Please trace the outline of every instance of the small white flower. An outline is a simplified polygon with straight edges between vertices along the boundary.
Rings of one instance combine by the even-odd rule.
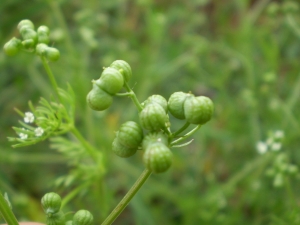
[[[280,139],[284,137],[284,132],[281,130],[276,130],[274,134],[274,137],[278,139]]]
[[[19,133],[20,138],[23,140],[27,139],[28,137],[28,135],[23,133]]]
[[[262,141],[258,142],[256,146],[258,153],[263,154],[265,154],[267,152],[268,148],[267,144],[264,142],[260,142]]]
[[[271,145],[271,149],[274,151],[279,151],[281,149],[282,145],[281,143],[275,142]]]
[[[33,113],[29,112],[27,112],[25,113],[24,122],[27,123],[33,123],[34,121],[34,117]]]
[[[39,127],[34,130],[36,131],[34,131],[36,136],[39,137],[43,135],[44,131],[41,127]]]

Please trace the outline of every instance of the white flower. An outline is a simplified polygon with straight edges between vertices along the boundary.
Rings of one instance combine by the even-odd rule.
[[[22,140],[24,140],[28,138],[28,134],[22,133],[17,134],[19,135]],[[23,130],[25,130],[24,127]]]
[[[281,130],[276,130],[274,134],[274,137],[280,139],[284,137],[284,132]]]
[[[268,148],[267,144],[264,142],[260,142],[262,141],[258,142],[256,146],[258,153],[263,154],[265,154],[267,152]]]
[[[33,113],[29,112],[27,112],[25,113],[24,122],[27,123],[33,123],[34,121],[34,117]]]
[[[274,151],[279,151],[281,149],[282,145],[281,143],[275,142],[273,144],[272,142],[271,149]]]
[[[36,136],[39,137],[43,135],[44,131],[41,127],[39,127],[34,130]]]

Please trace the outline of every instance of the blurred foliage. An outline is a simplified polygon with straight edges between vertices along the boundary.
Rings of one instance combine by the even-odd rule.
[[[195,0],[185,1],[123,0],[99,1],[39,0],[28,1],[20,0],[2,0],[0,7],[0,42],[3,46],[10,38],[17,35],[16,26],[21,19],[30,19],[37,25],[47,25],[51,30],[52,45],[61,50],[61,60],[50,65],[61,87],[66,88],[68,82],[73,87],[77,101],[76,112],[77,124],[84,136],[105,154],[106,174],[74,198],[64,211],[70,211],[85,208],[93,213],[98,224],[104,219],[131,186],[143,169],[140,154],[126,160],[118,158],[109,151],[115,132],[123,121],[136,119],[137,113],[129,99],[123,98],[117,99],[109,110],[104,112],[93,112],[86,107],[85,98],[91,87],[91,80],[99,77],[103,67],[118,59],[123,59],[132,66],[133,77],[130,83],[141,102],[152,94],[161,94],[167,98],[175,91],[191,91],[196,94],[209,96],[214,102],[216,110],[213,120],[195,135],[193,144],[181,149],[174,149],[175,159],[171,170],[161,175],[152,175],[114,224],[175,224],[195,225],[200,224],[247,224],[251,225],[270,224],[274,225],[299,224],[300,216],[299,175],[284,177],[283,187],[273,186],[273,179],[265,175],[267,169],[271,167],[277,156],[276,151],[260,155],[256,149],[257,142],[267,139],[269,131],[282,130],[285,134],[280,151],[284,151],[291,164],[299,166],[300,154],[299,148],[300,116],[300,68],[299,64],[300,50],[300,4],[296,1],[246,0]],[[0,82],[0,114],[0,183],[1,191],[8,193],[18,220],[45,221],[39,201],[46,192],[56,191],[63,197],[77,186],[57,186],[57,178],[70,172],[67,160],[51,148],[48,141],[32,146],[13,150],[6,138],[15,134],[11,128],[16,125],[19,118],[12,108],[28,111],[28,100],[36,104],[42,96],[48,99],[51,95],[50,84],[38,58],[22,54],[13,58],[5,56],[2,50],[0,56],[1,77]],[[174,120],[175,127],[182,124]]]

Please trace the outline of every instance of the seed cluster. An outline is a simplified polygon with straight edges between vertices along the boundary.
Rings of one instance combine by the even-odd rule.
[[[61,198],[57,193],[52,192],[48,193],[47,193],[42,197],[41,202],[42,206],[47,217],[46,222],[46,224],[57,225],[66,225],[64,224],[73,225],[92,225],[93,223],[93,215],[87,210],[82,209],[77,211],[74,215],[72,220],[68,221],[66,221],[66,219],[65,215],[61,210],[61,206],[62,202]]]
[[[3,48],[6,54],[10,56],[14,56],[21,51],[25,51],[34,52],[38,55],[44,57],[50,61],[57,61],[60,57],[60,53],[57,49],[53,47],[49,47],[48,45],[50,41],[49,37],[50,31],[48,27],[43,25],[39,27],[36,31],[34,25],[30,20],[22,20],[17,27],[21,36],[23,40],[14,37],[9,41],[5,44]]]
[[[140,149],[144,150],[143,161],[147,169],[155,173],[161,173],[166,171],[171,166],[173,155],[170,149],[172,146],[172,140],[176,137],[176,133],[171,133],[170,128],[170,124],[168,112],[176,118],[182,120],[186,120],[187,125],[192,124],[200,125],[204,124],[210,120],[212,116],[214,108],[212,101],[208,97],[202,96],[195,96],[191,93],[175,92],[170,97],[168,101],[162,95],[153,95],[147,98],[144,102],[140,104],[139,115],[139,123],[132,121],[128,121],[122,124],[117,132],[112,144],[112,151],[117,155],[125,158],[133,155]],[[122,60],[115,60],[109,67],[104,69],[99,79],[93,82],[93,89],[88,93],[87,98],[88,105],[94,110],[101,111],[110,107],[113,101],[113,97],[117,95],[121,96],[119,92],[127,83],[132,75],[131,68],[128,63]],[[130,95],[132,91],[128,91],[128,95]]]
[[[119,92],[123,87],[125,83],[131,76],[131,68],[128,63],[122,60],[115,60],[108,68],[104,68],[103,72],[98,80],[93,80],[93,86],[92,90],[88,93],[87,98],[87,103],[93,110],[100,111],[107,109],[110,107],[113,101],[113,96]]]

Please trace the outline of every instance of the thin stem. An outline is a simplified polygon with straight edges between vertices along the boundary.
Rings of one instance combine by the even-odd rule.
[[[130,97],[136,106],[139,112],[141,112],[143,108],[137,98],[135,94],[132,89],[131,89],[126,81],[125,80],[125,85],[124,83],[125,88],[127,91]]]
[[[51,70],[45,57],[41,56],[41,58],[42,62],[47,74],[49,79],[56,94],[60,102],[61,104],[62,102],[62,101],[59,94],[58,90],[58,86],[55,78]]]
[[[7,223],[9,225],[18,225],[18,222],[15,216],[12,211],[7,202],[3,196],[1,192],[0,193],[0,212],[3,217]]]
[[[98,153],[85,139],[78,130],[74,127],[71,130],[71,131],[75,137],[79,140],[84,147],[92,157],[95,162],[97,163],[97,157],[98,159],[97,153]]]
[[[190,123],[188,122],[186,122],[180,129],[172,134],[172,137],[175,137],[189,127]]]
[[[151,171],[147,169],[145,169],[142,173],[138,179],[131,188],[121,201],[119,203],[101,225],[108,225],[112,224],[115,220],[125,208],[128,204],[145,182],[151,174]]]
[[[84,188],[90,184],[90,182],[86,182],[76,188],[70,192],[69,192],[67,196],[64,197],[62,201],[61,208],[62,208],[70,201]]]
[[[186,139],[192,135],[199,129],[200,129],[202,125],[198,124],[200,125],[198,125],[193,129],[182,137],[177,139],[178,140],[176,140],[172,142],[171,141],[171,146],[172,146]]]

